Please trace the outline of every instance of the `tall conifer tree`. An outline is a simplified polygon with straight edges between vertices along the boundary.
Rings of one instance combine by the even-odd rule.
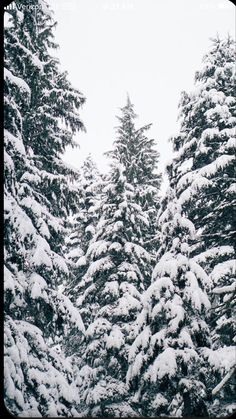
[[[135,416],[135,412],[129,405],[129,396],[125,381],[126,371],[128,367],[127,360],[128,347],[132,339],[132,325],[140,306],[141,293],[145,287],[145,280],[150,262],[150,255],[142,246],[142,227],[149,221],[139,205],[134,202],[134,187],[127,182],[124,167],[119,165],[114,167],[110,175],[110,179],[104,191],[105,196],[102,208],[102,216],[97,226],[96,233],[88,249],[86,256],[88,269],[80,283],[80,295],[77,302],[84,322],[87,327],[84,341],[79,347],[77,354],[81,354],[78,382],[83,396],[87,414],[98,416]]]
[[[136,201],[147,215],[149,221],[149,225],[143,232],[144,246],[146,250],[151,251],[154,255],[157,244],[157,230],[156,219],[159,206],[159,191],[161,180],[158,170],[158,164],[159,156],[154,139],[147,138],[147,132],[150,128],[152,123],[137,129],[135,122],[137,116],[134,111],[134,106],[131,102],[129,96],[127,96],[127,103],[121,110],[121,116],[117,117],[119,124],[116,128],[117,137],[113,144],[113,150],[107,153],[108,156],[112,157],[114,161],[121,163],[124,167],[126,172],[127,180],[134,188]]]
[[[179,134],[172,139],[175,151],[174,159],[168,167],[171,185],[176,188],[178,198],[183,210],[194,224],[198,232],[195,249],[195,261],[201,264],[210,276],[213,282],[212,297],[212,316],[211,323],[213,344],[212,348],[214,352],[212,356],[207,351],[212,370],[212,382],[208,385],[212,387],[228,376],[221,388],[214,396],[219,400],[214,401],[213,405],[222,405],[222,412],[228,403],[228,413],[232,412],[233,390],[233,372],[235,363],[233,359],[235,351],[234,345],[235,341],[235,268],[236,264],[235,251],[235,210],[236,206],[235,171],[235,135],[236,119],[235,86],[235,44],[230,35],[227,39],[223,40],[218,37],[214,39],[211,49],[204,58],[203,68],[196,73],[195,88],[190,94],[183,93],[181,103],[181,126]],[[227,356],[232,360],[224,367],[224,347],[226,347]],[[216,364],[211,361],[213,357],[219,360]]]
[[[70,263],[70,270],[72,274],[66,288],[68,294],[72,299],[76,298],[76,287],[84,273],[84,266],[86,266],[85,255],[92,239],[95,234],[95,228],[98,220],[101,215],[101,197],[103,180],[98,170],[96,165],[92,159],[90,154],[85,160],[78,175],[78,180],[75,185],[78,189],[78,205],[75,213],[69,222],[68,229],[69,235],[66,240],[67,259]]]
[[[4,326],[5,340],[5,402],[8,409],[15,415],[52,416],[76,415],[77,394],[72,384],[72,370],[63,355],[56,352],[55,346],[67,332],[70,326],[82,331],[84,327],[78,311],[67,297],[59,292],[58,285],[68,276],[68,268],[62,252],[64,236],[64,222],[69,210],[76,202],[76,193],[67,186],[67,178],[76,174],[62,162],[60,155],[68,144],[73,144],[72,135],[84,127],[77,112],[84,100],[80,92],[72,88],[64,73],[60,73],[57,60],[49,54],[49,49],[54,47],[53,32],[54,22],[47,4],[44,0],[16,1],[15,8],[9,10],[10,18],[5,31],[5,114],[4,118],[5,134],[5,182],[4,186],[5,222],[4,244],[5,248],[5,322]]]
[[[204,377],[204,362],[201,362],[200,348],[210,345],[209,328],[204,318],[210,308],[210,304],[207,294],[211,285],[210,280],[202,268],[190,257],[191,247],[191,242],[194,238],[195,230],[193,225],[186,217],[181,214],[181,208],[176,199],[174,193],[170,191],[170,200],[166,208],[159,218],[161,229],[161,242],[160,257],[154,269],[151,284],[142,297],[142,310],[135,322],[136,337],[129,351],[129,368],[127,374],[127,381],[130,391],[134,395],[131,401],[143,416],[207,416],[207,409],[206,404],[207,394],[206,383]]]

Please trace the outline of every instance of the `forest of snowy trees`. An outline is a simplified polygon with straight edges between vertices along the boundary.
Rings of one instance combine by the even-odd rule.
[[[164,197],[159,193],[162,180],[158,165],[159,160],[158,145],[149,135],[151,124],[138,127],[134,106],[129,96],[120,111],[112,149],[105,154],[111,165],[108,174],[101,174],[90,155],[78,170],[65,163],[62,156],[68,145],[75,146],[74,134],[86,129],[81,119],[81,107],[86,106],[84,95],[70,84],[67,73],[61,71],[55,50],[54,32],[55,22],[46,0],[17,0],[14,7],[4,12],[9,16],[4,35],[5,68],[4,73],[4,253],[4,378],[5,406],[13,415],[23,417],[56,416],[73,417],[137,417],[228,416],[236,410],[235,393],[235,223],[235,129],[236,125],[235,80],[235,45],[232,37],[212,39],[212,46],[203,59],[202,67],[196,74],[191,93],[183,92],[179,107],[180,131],[172,138],[173,158],[167,165],[169,185]]]

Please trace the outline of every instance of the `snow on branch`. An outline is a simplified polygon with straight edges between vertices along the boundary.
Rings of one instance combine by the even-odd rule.
[[[236,291],[236,283],[234,283],[232,284],[227,286],[219,287],[214,288],[213,291],[214,294],[223,294],[231,292]]]
[[[235,370],[235,368],[232,368],[226,375],[222,380],[212,391],[212,395],[214,395],[218,393],[223,387],[231,377],[233,374]]]

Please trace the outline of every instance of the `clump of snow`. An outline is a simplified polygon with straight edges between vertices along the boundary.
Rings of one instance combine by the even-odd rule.
[[[221,294],[230,293],[236,291],[236,282],[232,284],[227,286],[217,287],[212,290],[213,293],[216,294]]]
[[[113,327],[106,339],[106,345],[108,349],[113,348],[120,349],[122,345],[123,347],[124,341],[124,336],[122,332],[118,326],[113,326]]]
[[[84,266],[85,266],[87,262],[86,256],[83,256],[79,257],[79,258],[77,262],[76,261],[76,265],[77,267]]]
[[[211,273],[211,278],[213,282],[213,283],[218,284],[220,280],[221,279],[227,276],[231,276],[231,277],[235,278],[236,274],[236,259],[232,259],[218,264],[216,265]]]
[[[236,183],[233,183],[233,185],[232,183],[226,191],[228,193],[234,195],[236,194]]]
[[[144,294],[143,297],[143,303],[146,304],[154,298],[158,301],[161,297],[161,292],[168,290],[173,293],[174,287],[172,280],[168,277],[161,276],[163,277],[158,278],[155,282],[151,284]],[[170,271],[173,275],[173,269],[171,266],[171,271]],[[167,265],[165,268],[169,269],[168,268]]]
[[[170,331],[175,333],[178,329],[179,325],[184,319],[185,315],[185,311],[184,311],[182,299],[176,294],[175,293],[173,299],[167,301],[165,305],[165,309],[168,310],[170,318],[169,324],[168,328]]]
[[[85,328],[79,311],[73,304],[70,299],[66,296],[57,292],[56,292],[54,297],[58,312],[63,315],[65,315],[68,320],[83,333],[85,332]]]
[[[104,240],[98,240],[93,243],[90,244],[87,254],[88,257],[94,258],[99,257],[106,252],[110,245],[110,242],[108,242]]]
[[[149,344],[149,342],[151,335],[150,327],[149,326],[145,326],[141,333],[138,335],[132,344],[129,351],[129,356],[128,358],[129,362],[134,361],[139,350],[141,348],[142,350],[146,348]]]
[[[156,265],[153,271],[152,278],[152,280],[155,280],[158,276],[163,277],[166,275],[170,275],[170,278],[175,278],[177,274],[178,270],[178,266],[177,262],[170,253],[165,253],[158,263]],[[167,288],[168,286],[173,289],[173,285],[170,279],[164,278],[163,279],[165,280],[161,282],[163,283],[158,283],[156,286],[160,288],[160,284],[163,288],[163,286]],[[155,285],[152,286],[155,287]]]
[[[155,409],[157,409],[161,407],[162,406],[168,405],[169,403],[167,399],[160,393],[158,393],[152,403],[152,407]]]
[[[205,263],[211,260],[218,259],[219,257],[226,256],[233,256],[234,254],[234,250],[233,246],[218,246],[207,250],[203,252],[198,255],[194,256],[193,260],[197,262],[198,263]]]
[[[170,377],[174,376],[177,370],[176,353],[174,349],[172,348],[166,348],[162,353],[158,355],[153,364],[150,366],[145,374],[145,378],[155,383],[158,379],[162,379],[166,374],[169,378]]]
[[[29,258],[30,262],[34,266],[39,266],[43,265],[51,269],[52,269],[53,266],[51,257],[50,252],[50,248],[48,243],[45,239],[38,235],[36,238],[35,243],[35,247],[31,250],[31,254]]]
[[[130,311],[137,311],[141,309],[141,304],[139,300],[131,295],[127,292],[125,292],[123,296],[119,299],[118,304],[114,311],[114,315],[119,317],[120,316],[128,316],[130,313]]]
[[[233,155],[221,155],[215,159],[215,161],[205,166],[199,170],[199,174],[206,177],[214,175],[220,170],[222,170],[226,168],[231,162],[232,164],[235,158]]]
[[[182,174],[184,174],[189,171],[191,170],[193,163],[193,159],[192,157],[184,161],[181,165],[181,166],[178,167],[178,172]]]
[[[119,285],[117,281],[111,281],[106,283],[104,288],[102,292],[102,295],[107,295],[118,296],[119,294]]]
[[[18,138],[11,134],[8,130],[4,129],[4,141],[9,142],[13,148],[14,149],[20,154],[23,155],[25,155],[25,148],[24,146],[21,138]]]
[[[112,329],[112,326],[110,322],[104,318],[98,317],[100,318],[95,319],[93,323],[90,324],[85,333],[88,336],[92,336],[96,335],[99,336],[105,335],[103,334],[111,331],[110,330]]]
[[[138,353],[134,360],[134,361],[129,367],[127,372],[126,379],[127,384],[136,376],[138,376],[143,365],[145,358],[145,357],[141,351],[140,353]]]
[[[224,346],[226,347],[219,348],[215,350],[213,350],[209,348],[204,348],[202,351],[203,356],[206,358],[211,366],[215,371],[219,371],[223,373],[228,372],[234,365],[235,367],[235,355],[236,347],[234,346]]]
[[[138,258],[144,258],[148,261],[150,261],[150,254],[141,246],[137,244],[129,242],[127,242],[124,247],[124,251],[128,254],[133,253],[135,253]]]
[[[187,280],[186,295],[189,300],[198,311],[201,311],[202,307],[209,309],[211,306],[210,302],[205,292],[200,288],[196,277],[193,272],[187,271],[186,276]]]
[[[43,277],[36,273],[32,273],[30,277],[30,283],[31,297],[34,299],[42,298],[47,301],[47,294],[45,290],[47,289],[47,284]]]
[[[21,91],[25,92],[30,95],[31,93],[30,87],[28,85],[24,80],[18,77],[14,76],[12,72],[9,70],[5,68],[4,69],[4,78],[5,80],[9,80],[12,84],[16,85]]]
[[[103,270],[107,269],[107,270],[113,267],[113,263],[109,255],[105,257],[101,258],[91,263],[89,267],[85,276],[86,277],[90,277],[94,276],[97,272],[101,272]]]

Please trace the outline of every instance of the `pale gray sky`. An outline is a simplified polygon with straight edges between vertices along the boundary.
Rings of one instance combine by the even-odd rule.
[[[81,116],[87,129],[87,134],[78,134],[80,149],[66,152],[65,160],[78,167],[90,151],[102,172],[106,170],[107,162],[102,153],[110,149],[115,136],[114,127],[118,124],[115,115],[119,114],[119,108],[125,105],[127,91],[135,107],[135,111],[139,115],[138,124],[154,123],[149,133],[157,142],[161,157],[160,165],[161,171],[172,153],[168,139],[177,129],[178,104],[182,90],[192,90],[195,71],[200,68],[203,55],[207,52],[211,44],[209,38],[218,34],[222,37],[235,34],[235,6],[228,0],[50,0],[58,24],[55,34],[60,47],[58,54],[63,69],[68,71],[70,81],[84,93],[87,99],[86,103],[81,111]]]

